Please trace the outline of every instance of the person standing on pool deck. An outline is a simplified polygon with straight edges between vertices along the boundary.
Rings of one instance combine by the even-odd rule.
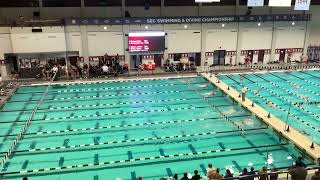
[[[242,101],[245,101],[246,96],[247,88],[248,87],[244,86],[242,88]]]
[[[290,176],[291,174],[291,179],[294,180],[305,180],[307,175],[307,171],[303,166],[300,161],[296,161],[295,163],[295,167],[294,165],[289,171]]]

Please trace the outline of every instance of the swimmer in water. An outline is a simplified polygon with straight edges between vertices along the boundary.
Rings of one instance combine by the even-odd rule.
[[[242,126],[253,126],[254,124],[254,123],[251,119],[247,119],[242,121],[238,123],[237,124],[237,125]]]
[[[255,94],[259,94],[262,88],[260,88],[256,90],[253,90],[254,95]]]
[[[267,106],[273,108],[274,106],[272,102],[270,101],[269,100],[266,104]]]
[[[308,100],[309,98],[309,96],[305,95],[301,95],[301,96],[304,100]]]
[[[215,95],[215,92],[213,91],[210,92],[202,94],[204,96],[211,96]]]
[[[296,84],[292,83],[291,86],[296,87],[294,88],[300,89],[300,86]]]
[[[197,85],[202,88],[207,87],[208,87],[208,84],[204,84],[200,85]]]

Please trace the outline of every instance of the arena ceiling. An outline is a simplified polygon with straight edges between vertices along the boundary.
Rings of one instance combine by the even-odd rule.
[[[39,0],[0,0],[0,7],[39,7]],[[44,7],[81,7],[81,0],[42,0]],[[86,6],[92,7],[97,6],[122,6],[122,0],[84,0],[85,7]],[[161,0],[125,0],[125,6],[145,6],[147,2],[151,6],[161,6]],[[194,0],[165,0],[164,3],[165,6],[198,6],[198,3],[195,3]],[[222,0],[218,3],[208,3],[202,4],[205,6],[222,6],[229,5],[231,6],[236,5],[236,0]],[[320,0],[311,0],[312,5],[320,5]],[[239,0],[240,5],[247,5],[247,0]],[[265,5],[268,5],[268,0],[265,0]]]

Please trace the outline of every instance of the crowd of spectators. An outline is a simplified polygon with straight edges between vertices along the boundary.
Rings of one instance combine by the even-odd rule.
[[[246,168],[243,169],[238,176],[235,176],[230,169],[226,169],[225,173],[222,173],[220,169],[218,168],[213,167],[213,165],[209,163],[207,168],[205,177],[200,176],[198,171],[196,169],[193,174],[193,175],[189,173],[184,173],[182,177],[178,177],[178,174],[174,174],[170,179],[166,178],[160,178],[160,180],[199,180],[204,179],[208,180],[223,179],[228,179],[251,180],[257,179],[262,180],[277,180],[278,178],[279,171],[275,168],[270,169],[270,172],[265,165],[261,170],[255,171],[254,167],[250,167],[250,171]],[[289,168],[288,173],[291,177],[292,180],[305,180],[307,177],[307,172],[306,165],[303,161],[303,157],[299,157],[292,167]],[[312,177],[311,180],[320,180],[320,169],[318,169]],[[137,180],[143,180],[143,178],[138,176]]]

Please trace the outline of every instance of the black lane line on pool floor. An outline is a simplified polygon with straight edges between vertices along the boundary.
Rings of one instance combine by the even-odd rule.
[[[114,90],[116,91],[124,89],[124,91],[127,90],[138,88],[158,87],[162,87],[179,86],[184,86],[187,84],[183,83],[179,84],[169,83],[171,84],[162,84],[148,85],[130,86],[111,87],[94,88],[90,88],[74,89],[65,90],[49,91],[49,94],[66,93],[70,92],[71,93],[77,92],[78,93],[93,93],[90,91],[97,92],[111,92],[109,91],[100,91],[103,90]],[[40,91],[35,91],[33,92],[18,92],[14,94],[36,94],[43,93]],[[194,85],[207,84],[207,82],[198,82],[196,83],[189,83]],[[88,92],[89,91],[91,92]]]
[[[28,170],[9,172],[0,172],[0,175],[20,174],[44,172],[47,171],[63,170],[79,168],[86,167],[91,167],[105,165],[116,164],[130,162],[135,162],[152,160],[157,159],[165,159],[177,157],[186,157],[198,155],[209,154],[223,152],[246,150],[271,147],[276,147],[289,145],[289,143],[281,143],[279,144],[273,144],[250,147],[244,147],[225,149],[224,150],[220,149],[212,150],[200,152],[191,153],[187,153],[173,154],[162,156],[144,157],[132,159],[118,160],[105,162],[101,162],[97,164],[84,164],[67,166],[48,168],[36,169],[32,170]]]
[[[292,104],[294,103],[288,100],[282,96],[267,88],[261,85],[258,85],[257,83],[257,85],[266,90],[272,94],[285,101],[291,104]],[[320,129],[319,129],[313,125],[312,124],[303,122],[304,123],[308,126],[320,132]],[[319,117],[311,112],[310,111],[310,114],[308,110],[303,110],[305,109],[301,107],[301,109],[298,105],[299,108],[307,113],[316,117],[317,118]],[[297,116],[292,113],[287,112],[291,115],[293,116]],[[290,94],[290,92],[289,91],[284,89],[284,90]],[[300,119],[300,118],[298,120],[302,121]],[[276,84],[275,86],[277,87]],[[262,79],[264,79],[263,77]],[[275,104],[274,102],[273,104]]]
[[[302,78],[291,73],[287,73],[290,75],[297,78],[309,83],[315,86],[320,88],[320,84],[318,84],[309,80],[305,79]],[[300,73],[305,73],[303,72],[302,72]]]
[[[89,147],[105,145],[120,144],[124,143],[137,142],[151,141],[156,140],[173,139],[191,137],[206,136],[220,134],[234,133],[242,131],[247,131],[245,132],[254,131],[268,129],[268,127],[261,127],[259,128],[255,128],[240,130],[239,129],[235,130],[222,131],[212,132],[201,133],[189,134],[177,135],[148,138],[135,139],[123,140],[115,141],[101,142],[97,144],[93,143],[89,144],[83,144],[67,146],[60,146],[48,148],[40,148],[25,150],[17,150],[11,152],[14,154],[18,153],[31,152],[39,152],[44,151],[59,150],[63,150],[75,148]],[[4,152],[0,152],[1,153],[6,153]]]
[[[295,115],[291,113],[287,110],[278,105],[273,102],[271,102],[274,106],[283,111],[286,113],[287,113],[296,119],[300,121],[309,127],[313,129],[318,132],[320,132],[320,129],[319,129],[302,119]],[[268,100],[268,99],[259,94],[255,94],[252,90],[249,89],[249,91],[253,93],[255,95],[259,97],[264,100],[265,100],[266,103],[271,101]],[[241,86],[242,86],[242,84],[232,78],[227,75],[226,76],[237,83]]]
[[[150,78],[132,79],[115,79],[103,81],[92,81],[82,82],[84,81],[78,82],[70,82],[58,83],[54,84],[53,82],[53,85],[68,86],[82,85],[97,84],[108,84],[113,83],[134,82],[151,81],[160,81],[177,80],[178,79],[182,80],[183,78],[198,79],[202,79],[198,76],[194,75],[190,76],[184,77],[168,77]],[[30,85],[24,85],[24,87],[45,86],[48,84],[38,84],[34,85],[32,84]]]
[[[41,111],[52,111],[61,110],[66,111],[75,110],[79,109],[84,110],[92,109],[92,107],[95,109],[105,109],[105,107],[108,107],[108,109],[114,108],[118,108],[127,107],[125,106],[114,106],[117,105],[132,105],[136,104],[153,103],[167,102],[178,101],[198,100],[199,100],[203,99],[201,98],[179,98],[175,99],[171,99],[155,100],[151,100],[131,102],[124,102],[100,104],[79,105],[71,106],[61,106],[44,108],[38,109]],[[30,109],[25,109],[21,110],[4,110],[0,111],[0,113],[3,112],[29,112],[32,110]],[[225,97],[225,95],[220,95],[222,96],[217,96],[207,97],[210,99],[216,98]],[[113,106],[114,107],[109,107],[109,106]]]
[[[294,102],[286,100],[288,102],[292,104],[293,105],[297,105],[296,107],[297,107],[318,119],[320,119],[320,116],[319,116],[316,114],[298,105],[297,104],[299,103],[295,102]],[[267,81],[277,87],[283,90],[288,93],[300,98],[304,98],[301,95],[294,93],[270,81],[266,80]],[[315,95],[318,96],[320,96],[320,94],[317,93],[313,91],[309,90],[301,85],[299,85],[300,88],[310,92]],[[277,76],[278,75],[272,75],[283,80],[284,81],[285,81],[290,84],[293,84],[293,82],[291,82],[282,78]],[[306,100],[306,103],[310,103],[312,101]],[[280,96],[282,95],[277,95]],[[259,75],[258,77],[260,77]]]
[[[189,91],[194,91],[192,90],[173,90],[169,91],[157,91],[151,92],[137,93],[133,93],[115,94],[104,95],[90,96],[83,96],[64,98],[60,98],[46,99],[43,101],[49,102],[53,101],[54,102],[58,101],[62,101],[77,100],[75,99],[81,100],[85,100],[93,98],[97,98],[99,99],[109,97],[120,97],[127,96],[144,95],[150,95],[161,94],[178,93],[188,92]],[[40,100],[33,100],[29,98],[29,100],[11,100],[10,103],[21,102],[36,102]],[[202,91],[211,90],[218,90],[216,89],[201,89]],[[109,98],[107,99],[103,99],[106,100],[111,99]]]
[[[212,107],[210,106],[194,106],[192,107],[175,108],[167,109],[160,109],[146,110],[132,111],[128,112],[124,112],[108,113],[94,114],[79,116],[68,116],[56,118],[51,118],[37,119],[33,119],[32,122],[39,121],[46,121],[57,120],[76,119],[83,118],[100,117],[111,116],[120,115],[135,114],[144,113],[163,112],[174,111],[189,110],[202,109]],[[1,123],[12,123],[13,121],[2,121]],[[19,121],[14,121],[16,122],[24,122],[27,120],[21,120]]]
[[[94,130],[111,129],[112,129],[128,127],[134,127],[151,125],[168,124],[180,123],[189,122],[195,122],[211,120],[218,119],[223,119],[224,117],[220,116],[219,117],[207,118],[200,118],[185,120],[176,120],[153,122],[138,123],[132,124],[115,125],[105,126],[98,126],[91,128],[84,128],[72,129],[58,130],[42,132],[38,132],[28,133],[24,134],[24,137],[30,135],[39,135],[56,134],[72,132],[90,131]],[[236,116],[232,116],[232,118],[239,117],[249,117],[253,115],[238,115]],[[0,137],[16,136],[16,134],[11,134],[9,135],[0,135]]]

